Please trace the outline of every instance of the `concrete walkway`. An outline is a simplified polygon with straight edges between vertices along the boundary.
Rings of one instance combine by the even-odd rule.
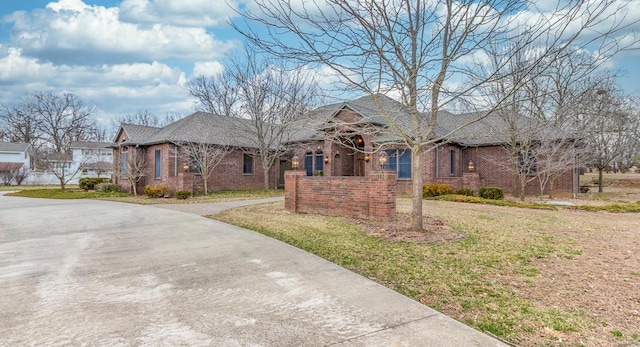
[[[140,346],[502,346],[500,342],[382,286],[308,253],[256,233],[195,215],[162,208],[104,201],[31,199],[0,196],[0,346],[44,345],[49,346]]]

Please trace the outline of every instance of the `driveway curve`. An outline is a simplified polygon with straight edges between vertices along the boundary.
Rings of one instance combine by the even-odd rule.
[[[500,346],[500,342],[384,287],[310,254],[259,234],[196,215],[167,209],[107,201],[34,199],[0,196],[0,346],[58,346],[324,346]]]

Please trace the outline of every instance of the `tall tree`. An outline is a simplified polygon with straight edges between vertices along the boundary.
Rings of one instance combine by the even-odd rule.
[[[260,59],[254,51],[246,49],[243,56],[228,59],[224,67],[224,71],[209,77],[199,77],[187,83],[189,92],[197,101],[197,109],[220,115],[233,117],[237,120],[232,122],[235,135],[242,138],[250,144],[246,150],[256,154],[260,160],[264,179],[264,189],[270,189],[270,179],[269,172],[278,159],[288,152],[287,143],[292,137],[295,126],[301,121],[303,115],[315,104],[317,89],[314,82],[309,75],[297,70],[289,71],[274,61]]]
[[[388,0],[323,0],[297,6],[291,1],[255,0],[253,5],[239,10],[249,25],[235,24],[235,28],[254,44],[267,52],[312,67],[326,67],[339,76],[347,85],[345,90],[354,90],[374,96],[387,91],[393,91],[409,113],[409,124],[402,124],[378,105],[380,115],[389,125],[388,132],[412,151],[412,228],[422,230],[422,195],[424,156],[426,151],[440,140],[434,137],[439,111],[450,105],[477,95],[488,85],[499,83],[494,73],[484,76],[477,71],[478,62],[487,57],[486,48],[493,44],[502,47],[500,61],[506,63],[515,52],[510,45],[515,39],[539,50],[538,58],[519,68],[526,71],[543,64],[550,59],[562,59],[567,49],[576,45],[594,45],[599,47],[599,53],[605,56],[620,48],[619,41],[613,38],[622,25],[621,5],[612,0],[597,2],[560,2],[550,11],[537,9],[534,3],[524,0],[455,1],[405,0],[392,1]],[[503,106],[500,102],[484,106],[484,115]],[[585,41],[580,40],[585,32],[596,26],[599,34],[589,31]],[[521,87],[519,83],[508,88],[511,93]]]
[[[590,162],[598,171],[598,191],[603,192],[603,172],[610,168],[618,169],[631,163],[635,154],[640,150],[638,138],[640,131],[640,118],[637,107],[632,98],[620,92],[615,85],[612,77],[602,81],[598,88],[591,89],[589,93],[585,95],[586,102],[582,105],[578,120],[580,126],[590,154],[589,158]]]

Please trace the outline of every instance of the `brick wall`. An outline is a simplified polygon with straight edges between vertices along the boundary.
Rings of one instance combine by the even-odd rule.
[[[394,220],[396,213],[396,177],[395,172],[377,172],[371,173],[366,177],[307,177],[303,171],[286,171],[285,176],[285,207],[288,211],[302,213],[314,213],[333,216],[344,216],[377,220]]]

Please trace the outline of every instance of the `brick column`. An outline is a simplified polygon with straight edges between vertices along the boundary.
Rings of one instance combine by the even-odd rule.
[[[298,212],[298,182],[299,178],[306,176],[305,171],[300,170],[296,170],[292,171],[290,170],[285,172],[285,210],[292,212]]]
[[[380,221],[393,220],[396,218],[396,190],[397,180],[395,171],[375,171],[377,172],[372,172],[368,175],[369,185],[368,183],[369,195],[369,218]]]
[[[463,173],[463,188],[470,189],[475,192],[476,194],[480,186],[480,181],[479,174],[477,173]]]

